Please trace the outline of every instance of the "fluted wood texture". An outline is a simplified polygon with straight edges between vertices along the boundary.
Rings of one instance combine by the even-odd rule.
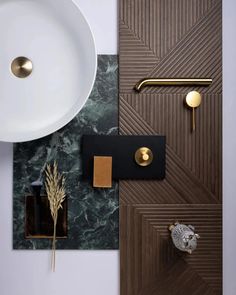
[[[222,164],[221,160],[222,154],[222,46],[221,18],[222,9],[220,0],[120,0],[120,82],[120,112],[119,117],[121,134],[157,134],[166,135],[167,144],[166,151],[166,178],[162,181],[120,181],[120,240],[121,262],[121,295],[205,295],[222,294]],[[191,256],[174,249],[167,226],[176,220],[188,224],[193,224],[201,236],[197,250]],[[213,78],[213,84],[209,87],[147,87],[137,94],[132,88],[143,77],[192,78]],[[186,94],[192,90],[198,90],[202,95],[202,104],[196,111],[196,131],[191,133],[191,111],[183,105]]]

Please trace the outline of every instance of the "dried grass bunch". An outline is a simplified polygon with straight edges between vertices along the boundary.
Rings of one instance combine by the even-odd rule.
[[[55,161],[53,165],[48,164],[47,163],[45,172],[46,174],[45,186],[50,206],[51,215],[53,220],[54,226],[53,236],[52,249],[52,259],[51,263],[52,271],[55,272],[55,262],[56,240],[56,230],[58,217],[58,213],[59,209],[63,209],[62,204],[64,201],[66,196],[65,185],[65,179],[58,171],[58,165]]]

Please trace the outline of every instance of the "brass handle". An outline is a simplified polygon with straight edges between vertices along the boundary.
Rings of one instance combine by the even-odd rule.
[[[177,79],[171,78],[145,78],[141,80],[135,85],[135,90],[139,92],[140,92],[143,87],[148,86],[207,86],[211,85],[212,81],[213,80],[208,78],[204,79],[199,78],[191,79],[192,78],[188,79],[181,78]]]

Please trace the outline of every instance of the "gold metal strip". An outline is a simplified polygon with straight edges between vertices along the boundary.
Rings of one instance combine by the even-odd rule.
[[[212,81],[213,80],[208,78],[204,79],[199,78],[191,79],[192,78],[188,79],[182,78],[178,79],[170,78],[145,78],[141,80],[135,85],[135,90],[139,92],[140,92],[143,87],[148,86],[207,86],[211,85]]]

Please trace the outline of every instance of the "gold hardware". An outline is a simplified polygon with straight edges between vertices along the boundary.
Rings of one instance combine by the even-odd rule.
[[[147,166],[151,164],[153,160],[153,154],[151,150],[149,148],[145,147],[140,147],[135,153],[135,160],[138,165],[143,166]]]
[[[196,127],[195,118],[195,108],[197,108],[201,103],[201,94],[199,92],[195,91],[192,91],[187,94],[185,101],[188,107],[192,108],[192,131],[195,131]]]
[[[93,183],[93,187],[104,188],[111,188],[112,186],[112,157],[104,156],[94,156],[94,164]]]
[[[191,79],[186,79],[182,78],[178,79],[170,78],[167,79],[163,78],[147,78],[140,80],[135,86],[135,90],[139,92],[143,87],[148,86],[207,86],[211,85],[212,81],[212,79],[207,79],[209,78],[203,79],[199,78]]]
[[[33,68],[33,65],[31,60],[25,57],[16,57],[12,62],[11,66],[11,70],[14,75],[19,78],[25,78],[29,76],[32,72]]]

